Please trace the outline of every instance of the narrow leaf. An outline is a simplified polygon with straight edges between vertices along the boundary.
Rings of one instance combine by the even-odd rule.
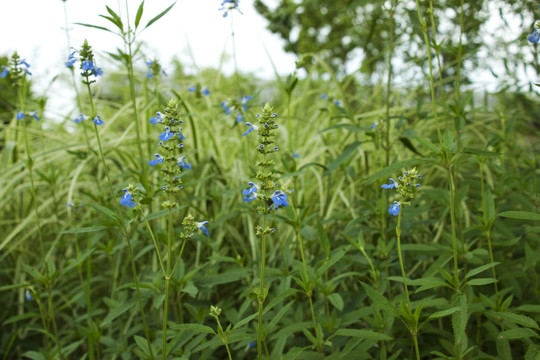
[[[94,28],[106,31],[109,32],[113,32],[110,29],[100,26],[88,24],[82,23],[75,23],[75,24],[83,26],[88,27]]]
[[[135,24],[135,28],[136,30],[140,22],[141,16],[142,18],[143,11],[144,1],[142,1],[139,7],[136,15]]]
[[[130,309],[137,304],[138,300],[137,297],[134,297],[123,303],[111,310],[100,325],[101,329],[107,326],[115,319],[122,314]]]
[[[428,139],[418,136],[414,136],[414,139],[419,142],[424,146],[430,150],[436,153],[439,152],[439,148],[430,141]]]
[[[471,270],[466,274],[465,279],[471,278],[472,277],[486,270],[496,266],[497,265],[501,263],[497,262],[494,262],[492,263],[486,264],[475,268]]]
[[[356,337],[368,340],[381,341],[393,340],[393,338],[385,334],[369,330],[359,329],[338,329],[335,334],[337,336],[343,336]]]
[[[339,310],[342,311],[343,309],[344,303],[342,298],[340,294],[338,293],[334,293],[328,296],[328,298],[331,304]]]
[[[382,295],[366,283],[360,282],[367,296],[376,304],[380,306],[384,310],[389,312],[395,316],[400,318],[400,313],[398,309],[393,305]]]
[[[538,330],[540,330],[540,329],[537,323],[531,318],[527,316],[519,314],[507,312],[499,312],[498,311],[497,316],[507,321],[520,325]]]
[[[514,328],[500,333],[499,338],[508,340],[513,339],[520,339],[532,337],[537,337],[537,333],[534,331],[530,329],[526,328]]]
[[[150,20],[145,27],[145,29],[147,28],[162,17],[174,6],[176,2],[175,2],[162,12],[155,17]]]
[[[181,331],[192,330],[199,333],[208,334],[216,334],[214,330],[211,327],[204,325],[192,323],[189,323],[185,324],[179,324],[171,325],[171,328],[177,330]]]
[[[505,211],[507,212],[499,213],[498,216],[500,216],[510,218],[528,220],[540,221],[540,214],[531,212],[523,211]]]
[[[371,183],[381,178],[386,178],[395,173],[399,171],[403,168],[408,168],[412,166],[415,166],[424,162],[424,159],[410,159],[397,162],[382,169],[364,181],[365,185]]]

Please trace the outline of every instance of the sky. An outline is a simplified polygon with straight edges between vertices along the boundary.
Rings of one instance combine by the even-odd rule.
[[[220,10],[221,0],[177,0],[175,5],[166,15],[146,29],[137,38],[137,42],[144,42],[144,51],[149,57],[158,59],[165,69],[170,68],[173,58],[178,58],[186,68],[195,71],[194,62],[198,68],[211,67],[217,68],[224,52],[227,56],[222,70],[228,74],[233,72],[231,29],[231,18],[233,23],[238,69],[243,72],[253,72],[260,78],[270,79],[274,78],[271,60],[283,76],[294,71],[296,57],[283,51],[283,40],[266,30],[267,21],[255,11],[252,0],[242,0],[239,7],[243,14],[235,10],[224,18]],[[66,85],[56,81],[50,85],[52,79],[59,74],[69,74],[64,64],[69,53],[68,40],[66,34],[66,13],[69,33],[69,45],[79,49],[86,38],[96,52],[98,65],[106,72],[108,67],[116,69],[117,65],[103,61],[109,57],[104,52],[114,52],[116,48],[123,48],[123,43],[119,37],[107,32],[78,25],[77,22],[109,27],[114,26],[98,15],[107,14],[106,5],[126,19],[126,1],[132,23],[141,0],[66,0],[1,0],[0,23],[0,55],[10,56],[15,50],[31,65],[32,79],[38,95],[46,91],[52,107],[57,107],[54,97],[66,98],[66,93],[61,87]],[[174,2],[173,0],[146,0],[140,28]],[[142,70],[147,66],[141,61],[134,66]],[[54,117],[61,114],[48,114]]]

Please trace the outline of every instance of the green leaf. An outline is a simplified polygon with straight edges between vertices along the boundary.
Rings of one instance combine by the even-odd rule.
[[[119,220],[117,216],[113,211],[106,207],[96,204],[91,204],[91,208],[92,207],[96,210],[115,222],[119,223]]]
[[[419,142],[424,146],[430,150],[436,153],[437,153],[441,150],[429,140],[425,138],[418,136],[414,136],[414,139]]]
[[[446,129],[443,136],[443,146],[445,150],[450,151],[452,150],[453,144],[453,137],[452,132],[448,129]]]
[[[106,31],[109,32],[113,32],[110,29],[100,26],[88,24],[82,23],[75,23],[75,24],[83,26],[88,27],[94,28]]]
[[[403,168],[409,168],[420,164],[424,162],[424,159],[408,159],[410,160],[405,160],[397,162],[382,169],[364,181],[364,184],[368,184],[373,182],[381,178],[386,178],[399,171]]]
[[[476,279],[473,279],[469,280],[466,284],[472,286],[480,286],[495,283],[497,282],[497,280],[492,278],[480,278]]]
[[[110,228],[109,226],[93,226],[91,227],[87,227],[75,229],[67,230],[60,232],[60,234],[68,234],[85,233],[99,231]]]
[[[174,6],[176,2],[175,2],[162,12],[155,17],[150,20],[145,27],[145,29],[147,28],[162,17]]]
[[[133,307],[138,303],[138,298],[136,297],[132,297],[132,298],[112,309],[102,322],[100,325],[101,329],[107,326],[115,319],[119,316]]]
[[[327,257],[331,256],[330,255],[330,247],[329,240],[323,225],[321,221],[319,219],[317,223],[317,228],[321,245]]]
[[[134,338],[136,343],[141,351],[147,356],[149,356],[149,353],[148,342],[145,338],[138,335],[134,335]]]
[[[467,300],[464,294],[455,295],[452,300],[452,305],[459,309],[452,314],[452,326],[454,333],[454,342],[456,346],[460,353],[467,348],[467,339],[466,328],[468,319],[468,315]]]
[[[336,169],[343,163],[347,161],[356,151],[359,146],[363,143],[358,141],[351,144],[348,144],[340,155],[335,159],[333,161],[326,165],[327,169],[324,174],[324,177],[328,175]]]
[[[497,316],[507,321],[520,325],[538,330],[540,330],[540,329],[537,323],[531,318],[527,316],[519,314],[507,312],[497,312],[496,315]]]
[[[186,324],[177,324],[171,325],[171,328],[176,330],[183,331],[190,330],[194,331],[198,333],[207,334],[216,334],[214,330],[211,327],[204,325],[192,323],[188,323]]]
[[[23,357],[30,358],[28,359],[35,360],[46,360],[45,356],[35,351],[28,351],[24,353],[23,352]]]
[[[498,216],[500,216],[510,218],[528,220],[540,221],[540,214],[531,212],[523,211],[505,211],[507,212],[499,213]]]
[[[9,324],[17,322],[21,320],[24,320],[32,318],[38,318],[40,315],[37,313],[33,312],[30,312],[19,315],[16,315],[9,318],[2,323],[4,326]]]
[[[488,222],[489,225],[491,225],[495,218],[495,204],[494,199],[489,189],[486,189],[485,196],[486,204],[485,202],[486,210],[485,208],[486,214],[486,218]]]
[[[144,1],[143,0],[139,6],[136,16],[135,21],[135,28],[136,30],[140,22],[140,20],[142,16],[143,12]]]
[[[233,330],[238,328],[242,326],[250,321],[254,319],[258,316],[258,313],[253,313],[255,314],[250,315],[245,318],[241,320],[237,323],[234,325]]]
[[[500,262],[495,262],[487,264],[475,268],[471,270],[466,274],[465,279],[471,278],[472,277],[486,270],[496,266],[500,264]]]
[[[364,282],[360,282],[366,294],[374,303],[378,305],[384,310],[389,312],[395,316],[400,318],[400,311],[393,305],[382,295],[370,286]]]
[[[495,156],[499,156],[502,154],[495,152],[487,151],[479,149],[471,148],[466,147],[466,148],[463,149],[463,153],[471,154],[476,155],[491,157]]]
[[[445,310],[439,311],[432,314],[423,322],[426,323],[434,319],[436,319],[450,315],[454,313],[460,309],[459,307],[452,307],[452,308]]]
[[[405,137],[399,137],[399,140],[403,145],[416,154],[420,156],[422,156],[422,154],[418,152],[412,143],[409,138]]]
[[[536,332],[528,328],[513,328],[515,329],[510,329],[500,333],[499,338],[508,340],[515,339],[520,339],[532,337],[536,337],[538,336]]]
[[[334,293],[328,296],[328,298],[331,304],[339,310],[342,311],[343,309],[344,303],[342,298],[340,294],[338,293]]]
[[[317,277],[318,278],[323,275],[325,271],[326,271],[341,259],[345,254],[351,247],[352,246],[348,245],[346,247],[335,251],[333,255],[331,256],[329,260],[324,263],[319,267],[316,269]]]
[[[393,340],[393,338],[385,334],[369,330],[359,329],[339,329],[335,332],[335,336],[341,336],[356,337],[368,340],[379,341],[384,341]]]
[[[123,24],[117,20],[109,16],[103,15],[102,16],[101,14],[97,16],[99,16],[106,19],[112,23],[119,28],[122,33],[123,31]]]
[[[305,349],[304,348],[294,347],[293,346],[282,358],[282,360],[294,360],[298,358]]]

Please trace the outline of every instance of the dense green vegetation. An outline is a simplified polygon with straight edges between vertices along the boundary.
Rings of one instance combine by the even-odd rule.
[[[15,55],[2,62],[7,75],[0,80],[0,302],[0,357],[7,359],[540,359],[539,145],[538,94],[503,85],[497,93],[477,89],[460,70],[465,58],[477,57],[478,48],[456,41],[443,48],[433,26],[440,20],[429,16],[431,1],[405,8],[392,1],[371,8],[389,33],[395,31],[403,10],[417,25],[409,28],[425,55],[421,62],[405,59],[423,70],[409,81],[394,71],[390,60],[400,56],[400,36],[372,39],[371,70],[351,74],[319,48],[297,48],[299,72],[267,82],[239,70],[229,77],[212,68],[186,74],[180,62],[166,77],[158,61],[140,52],[135,36],[168,12],[152,17],[139,8],[131,22],[107,8],[110,29],[124,38],[125,46],[111,57],[122,70],[108,70],[89,44],[82,44],[59,72],[71,79],[77,112],[58,123],[40,115],[47,100],[34,98],[26,65]],[[459,34],[477,34],[483,19],[455,23]],[[229,16],[238,16],[236,1],[223,2]],[[451,5],[459,16],[459,1],[438,2],[437,11]],[[275,27],[294,25],[274,17]],[[526,57],[515,57],[527,67]]]

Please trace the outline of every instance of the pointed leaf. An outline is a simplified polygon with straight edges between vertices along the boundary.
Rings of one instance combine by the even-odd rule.
[[[532,337],[536,337],[538,336],[536,332],[528,328],[514,328],[500,333],[499,338],[508,340],[513,339],[520,339]]]
[[[132,297],[132,298],[120,304],[116,307],[112,309],[102,322],[100,325],[101,329],[107,326],[116,318],[133,307],[138,303],[138,298],[136,297]]]
[[[384,168],[379,171],[364,181],[364,184],[368,184],[373,182],[381,178],[386,178],[401,170],[403,168],[409,168],[421,164],[426,160],[420,159],[409,159],[407,160],[399,161]]]
[[[379,341],[384,341],[393,340],[393,338],[385,334],[369,330],[359,329],[339,329],[335,332],[335,336],[341,336],[356,337],[368,340]]]
[[[113,32],[110,29],[100,26],[88,24],[82,23],[75,23],[75,24],[83,26],[88,27],[94,28],[106,31],[109,32]]]
[[[414,136],[414,139],[419,142],[430,150],[436,153],[438,153],[439,152],[439,148],[429,140],[425,138],[418,136]]]
[[[393,305],[382,295],[366,283],[360,282],[366,294],[374,303],[378,305],[384,310],[389,312],[395,316],[400,318],[400,311]]]
[[[192,323],[188,323],[186,324],[177,324],[171,325],[171,328],[176,330],[183,331],[190,330],[194,331],[198,333],[207,334],[216,334],[214,330],[210,327],[205,325]]]
[[[344,303],[342,298],[340,294],[338,293],[334,293],[328,296],[328,298],[331,304],[339,310],[342,311],[343,309]]]
[[[176,2],[175,2],[162,12],[155,17],[150,20],[145,27],[145,29],[147,28],[162,17],[174,6]]]
[[[540,221],[540,214],[531,212],[523,211],[505,211],[507,212],[499,213],[498,216],[500,216],[510,218],[528,220]]]
[[[500,264],[500,262],[495,262],[487,264],[475,268],[471,270],[466,274],[465,279],[467,279],[476,275],[486,270],[496,266]]]
[[[135,20],[135,28],[136,30],[140,22],[141,16],[142,18],[143,11],[144,1],[142,1],[138,9]]]
[[[538,330],[540,330],[540,329],[537,323],[531,318],[527,316],[519,314],[507,312],[496,312],[497,316],[507,321],[520,325]]]

